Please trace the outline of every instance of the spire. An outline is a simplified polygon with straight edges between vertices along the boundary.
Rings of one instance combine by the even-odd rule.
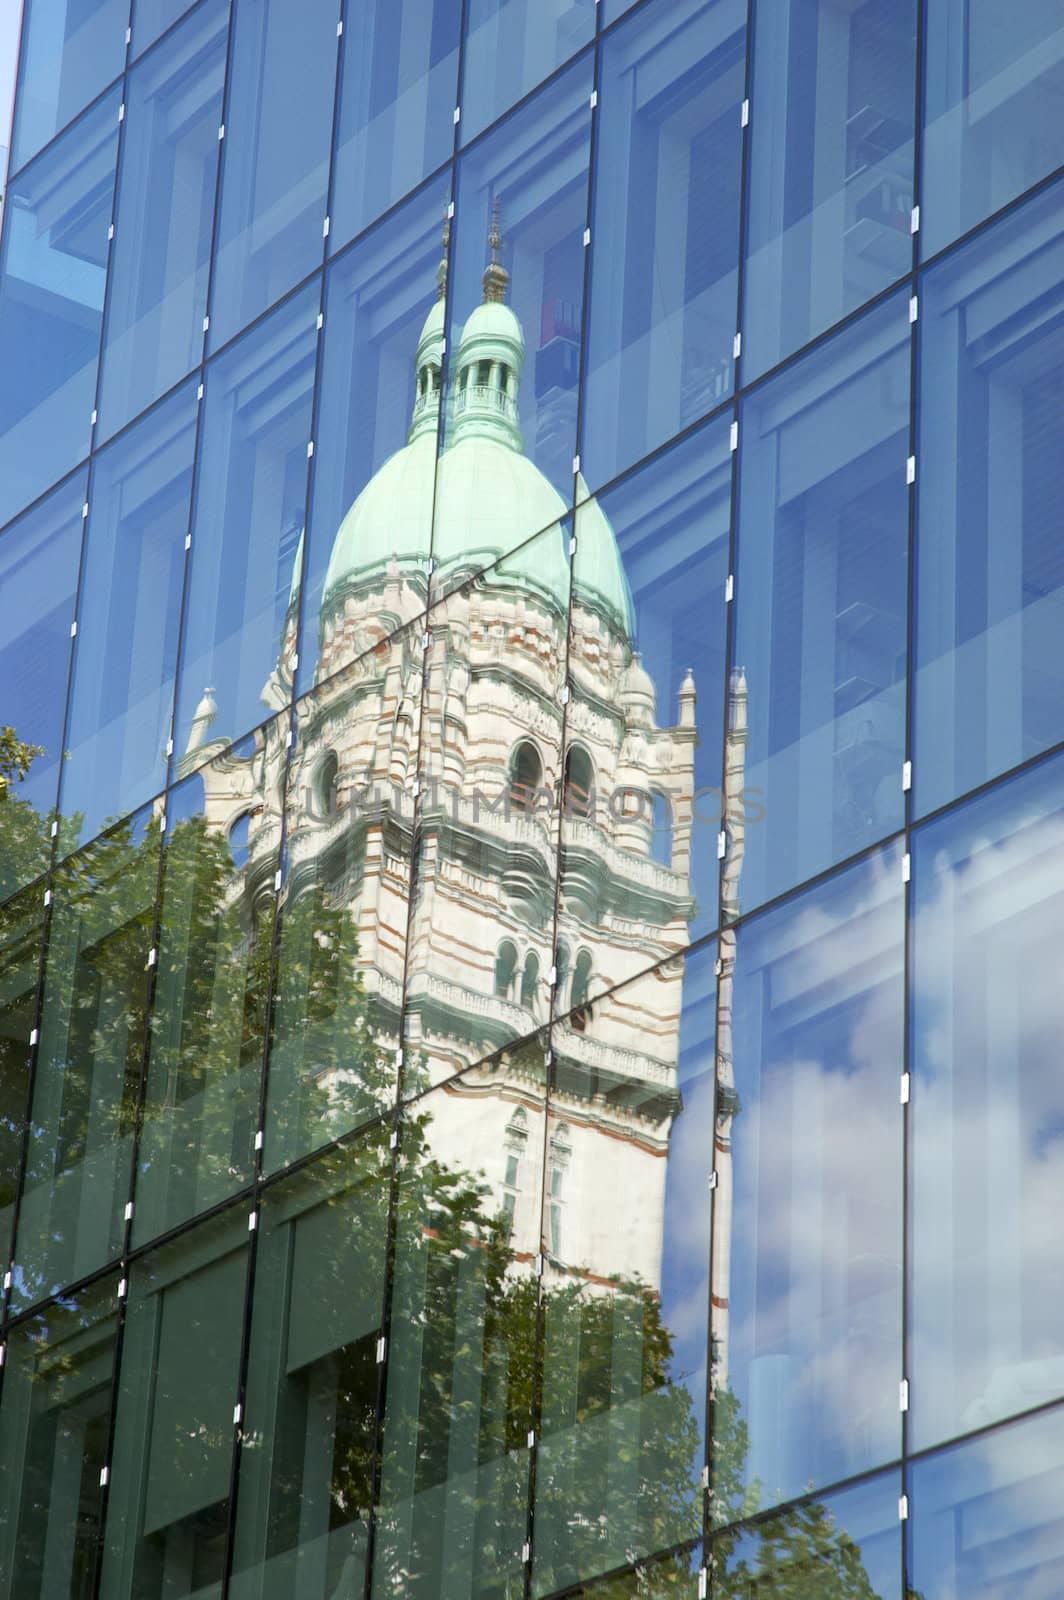
[[[497,197],[492,203],[491,220],[488,241],[491,254],[491,259],[483,274],[483,295],[484,303],[498,302],[505,303],[510,277],[499,257],[503,244],[500,222],[500,205]]]

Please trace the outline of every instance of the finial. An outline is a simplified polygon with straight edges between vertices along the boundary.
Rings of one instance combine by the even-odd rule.
[[[483,275],[484,303],[505,302],[510,275],[500,261],[500,254],[503,243],[500,222],[500,204],[497,198],[492,203],[490,227],[488,241],[491,254],[491,259]]]
[[[451,228],[449,210],[444,215],[442,236],[443,254],[437,270],[438,296],[440,300],[445,299],[446,294],[448,270],[448,254]]]

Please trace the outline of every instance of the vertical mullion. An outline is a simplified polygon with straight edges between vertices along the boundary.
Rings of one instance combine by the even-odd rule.
[[[911,864],[914,812],[912,775],[915,686],[915,660],[916,548],[920,478],[919,441],[920,327],[919,287],[920,230],[911,237],[910,303],[915,299],[917,314],[910,328],[910,394],[908,454],[916,460],[916,480],[909,488],[907,570],[905,755],[911,780],[904,796],[904,851]],[[911,1510],[909,1455],[911,1450],[910,1408],[910,1278],[912,1263],[911,1237],[912,1099],[902,1106],[902,1145],[901,1330],[900,1379],[909,1384],[909,1402],[901,1415],[902,1491]],[[913,144],[913,205],[922,222],[923,132],[927,13],[925,0],[914,0],[915,50]],[[914,934],[914,888],[911,871],[903,887],[903,1057],[901,1070],[912,1084],[912,946]],[[901,1594],[909,1594],[908,1529],[903,1521],[900,1530]]]

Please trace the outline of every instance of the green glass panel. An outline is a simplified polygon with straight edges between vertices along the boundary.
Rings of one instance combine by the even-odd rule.
[[[713,1144],[717,945],[711,942],[689,957],[676,957],[599,998],[601,976],[593,972],[588,1002],[554,1027],[554,1067],[547,1125],[544,1213],[545,1268],[542,1280],[543,1378],[534,1526],[533,1593],[540,1596],[620,1567],[636,1552],[651,1553],[700,1536],[703,1520],[704,1423],[706,1410]]]
[[[543,1134],[543,1071],[545,1034],[425,1097],[406,1117],[402,1140],[381,1491],[374,1551],[374,1588],[411,1597],[505,1596],[520,1593],[526,1528],[534,1362]],[[521,1152],[512,1212],[506,1202],[507,1146]]]
[[[250,1180],[257,1124],[274,919],[274,882],[278,852],[287,718],[279,718],[205,766],[169,796],[161,899],[158,974],[152,1018],[143,1131],[140,1150],[133,1240],[138,1244],[215,1205]]]
[[[91,1600],[95,1575],[101,1470],[106,1462],[118,1306],[116,1273],[73,1299],[66,1299],[13,1329],[7,1347],[0,1424],[0,1524],[7,1550],[18,1549],[18,1559],[0,1570],[1,1600]]]
[[[333,1596],[363,1593],[378,1388],[377,1346],[382,1310],[390,1161],[387,1134],[377,1129],[351,1147],[331,1153],[267,1191],[262,1206],[237,1507],[231,1600],[332,1600]]]
[[[142,812],[70,859],[55,875],[26,1174],[18,1227],[13,1302],[20,1308],[92,1272],[118,1255],[131,1175],[133,1133],[142,1059],[160,835],[157,820]]]
[[[160,1600],[219,1597],[223,1575],[246,1282],[248,1211],[241,1205],[207,1221],[139,1261],[132,1270],[120,1372],[102,1572],[101,1600]]]
[[[43,917],[43,885],[37,883],[0,907],[0,1261],[9,1261],[13,1212],[26,1121],[30,1054],[30,1037],[34,1022]]]

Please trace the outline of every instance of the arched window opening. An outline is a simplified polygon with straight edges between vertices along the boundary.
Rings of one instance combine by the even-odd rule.
[[[320,816],[330,817],[336,814],[338,807],[338,777],[339,765],[336,753],[330,750],[321,758],[316,777],[316,798]]]
[[[517,1200],[521,1185],[521,1169],[528,1142],[527,1114],[522,1107],[516,1107],[507,1125],[504,1138],[504,1170],[502,1200],[502,1211],[511,1234],[512,1233]]]
[[[672,852],[672,833],[673,823],[671,803],[666,795],[658,790],[652,793],[652,826],[650,848],[652,859],[665,867],[671,866]]]
[[[556,955],[556,981],[555,986],[556,998],[556,1010],[564,1007],[566,987],[569,976],[571,961],[571,954],[569,946],[565,940],[559,940]]]
[[[537,995],[539,976],[539,961],[535,953],[530,951],[526,956],[522,974],[521,987],[521,1005],[530,1009],[534,1007]]]
[[[534,744],[526,740],[519,744],[511,759],[510,778],[510,804],[514,807],[529,812],[534,808],[536,793],[542,785],[543,769],[539,754]]]
[[[572,1149],[569,1127],[563,1123],[558,1125],[550,1140],[548,1180],[548,1221],[550,1251],[555,1258],[560,1258],[563,1246],[563,1227],[566,1180],[572,1156]]]
[[[499,944],[495,962],[494,983],[496,997],[507,998],[511,995],[517,963],[517,949],[511,941],[505,940]]]
[[[592,814],[593,806],[594,771],[590,757],[581,746],[571,746],[566,755],[565,770],[565,808],[568,816],[586,819]]]
[[[491,377],[491,360],[482,360],[478,363],[476,383],[481,387],[486,387],[490,385]]]
[[[574,1009],[587,1004],[592,968],[592,960],[590,952],[585,949],[580,951],[577,956],[573,974],[570,1004]]]
[[[244,812],[234,820],[228,831],[228,843],[234,865],[239,868],[244,866],[248,858],[251,812]]]

